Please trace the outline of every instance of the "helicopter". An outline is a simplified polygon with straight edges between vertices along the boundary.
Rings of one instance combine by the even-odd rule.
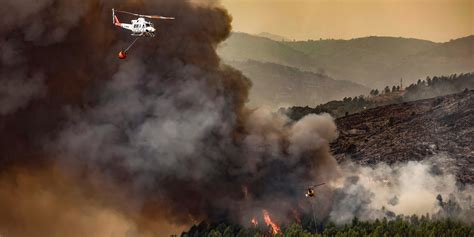
[[[305,196],[309,198],[312,197],[316,196],[315,195],[315,193],[314,189],[319,186],[323,185],[326,183],[321,183],[319,184],[315,184],[317,185],[310,186],[307,188],[307,192],[306,192]]]
[[[124,50],[120,51],[118,55],[119,59],[126,59],[126,53],[137,40],[140,37],[155,37],[156,30],[152,22],[144,20],[146,19],[144,18],[155,19],[174,20],[174,17],[169,17],[154,15],[146,15],[138,14],[126,11],[116,10],[112,7],[112,16],[114,25],[131,31],[131,36],[138,37]],[[131,20],[131,23],[121,23],[115,13],[117,12],[137,16],[138,18],[134,20]]]

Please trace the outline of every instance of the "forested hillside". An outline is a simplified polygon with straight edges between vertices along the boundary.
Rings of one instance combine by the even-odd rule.
[[[356,96],[368,93],[370,89],[355,83],[348,81],[336,80],[325,75],[311,72],[302,71],[296,68],[281,65],[273,63],[264,63],[252,60],[243,62],[237,61],[227,62],[232,66],[242,71],[244,75],[252,79],[253,85],[250,92],[250,106],[266,106],[276,110],[283,106],[302,106],[318,104],[327,102],[331,100],[336,100],[348,96]]]
[[[274,234],[271,226],[255,226],[247,228],[237,225],[232,225],[223,223],[217,224],[209,224],[203,223],[194,226],[188,231],[181,234],[181,237],[263,237],[268,236],[285,237],[324,237],[345,236],[349,237],[358,236],[381,237],[387,236],[402,237],[424,237],[428,236],[445,237],[466,237],[474,235],[473,225],[447,219],[433,219],[428,216],[418,216],[414,215],[405,217],[399,216],[391,220],[386,219],[371,221],[361,221],[356,218],[350,224],[338,226],[330,222],[318,222],[315,227],[310,218],[303,218],[300,223],[289,224]]]
[[[455,74],[448,76],[435,76],[431,78],[421,79],[414,83],[403,89],[398,86],[386,86],[383,90],[372,89],[369,96],[360,95],[353,97],[346,97],[341,100],[335,100],[312,107],[293,106],[287,109],[280,110],[285,113],[292,119],[297,120],[308,114],[313,113],[317,114],[322,113],[328,113],[335,117],[341,117],[360,112],[364,110],[390,104],[405,102],[436,97],[460,92],[464,90],[474,90],[474,73],[463,73],[461,74]]]
[[[324,73],[337,80],[348,80],[374,88],[381,88],[386,85],[397,84],[402,77],[406,83],[413,83],[419,78],[428,75],[446,75],[474,70],[474,36],[470,36],[443,43],[437,43],[425,40],[389,37],[368,37],[349,40],[336,40],[328,39],[301,41],[273,41],[268,38],[255,36],[243,33],[234,33],[217,49],[220,56],[226,60],[244,61],[249,59],[280,64],[318,73]]]

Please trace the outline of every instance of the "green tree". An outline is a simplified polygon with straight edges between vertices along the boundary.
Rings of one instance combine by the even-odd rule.
[[[223,233],[223,237],[233,237],[235,236],[232,230],[231,226],[228,226]]]
[[[214,229],[215,230],[211,230],[207,236],[208,237],[222,237],[222,235],[218,230]]]

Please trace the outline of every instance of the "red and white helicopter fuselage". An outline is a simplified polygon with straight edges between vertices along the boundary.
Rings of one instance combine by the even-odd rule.
[[[135,20],[131,20],[131,24],[118,22],[120,21],[118,19],[115,15],[114,19],[114,23],[115,25],[120,27],[131,31],[132,32],[131,36],[143,36],[154,37],[155,35],[154,33],[156,30],[151,22],[146,21],[144,18],[139,18]]]
[[[138,18],[134,20],[131,20],[131,23],[121,23],[115,13],[116,12],[116,10],[112,9],[113,20],[113,24],[120,27],[131,31],[132,32],[131,36],[142,36],[153,37],[155,36],[155,32],[156,30],[152,22],[148,21],[145,20],[145,18],[170,20],[174,19],[174,17],[168,17],[149,15],[144,15],[138,14],[122,11],[117,11],[118,12],[124,13],[132,15],[138,16]]]

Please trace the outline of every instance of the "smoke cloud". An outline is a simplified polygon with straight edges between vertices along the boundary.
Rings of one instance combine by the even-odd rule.
[[[0,89],[0,150],[0,209],[0,236],[131,236],[166,235],[200,221],[228,221],[249,225],[252,218],[267,209],[276,222],[287,222],[295,211],[306,212],[312,208],[304,195],[305,188],[318,182],[328,182],[316,199],[318,216],[329,216],[335,220],[343,222],[355,214],[371,218],[376,210],[388,197],[374,199],[373,189],[358,178],[349,178],[358,174],[377,175],[384,167],[375,169],[339,167],[329,150],[329,143],[337,137],[336,125],[329,115],[310,115],[297,122],[292,122],[282,115],[262,110],[250,110],[245,107],[251,82],[238,71],[222,64],[215,51],[217,45],[229,35],[231,17],[216,1],[128,1],[96,0],[78,1],[41,0],[37,1],[7,1],[0,10],[1,74]],[[116,60],[115,54],[129,44],[130,36],[111,24],[110,11],[112,7],[141,13],[174,16],[176,21],[159,21],[157,38],[139,40],[125,61]],[[402,192],[393,192],[399,203],[392,208],[399,212],[412,199]],[[401,167],[398,182],[405,180]],[[126,16],[119,16],[123,22],[131,19]],[[353,199],[358,201],[353,203],[364,208],[350,206]],[[344,186],[338,186],[338,180],[345,180]]]
[[[2,190],[14,190],[0,193],[5,207],[18,207],[3,214],[0,224],[0,233],[10,236],[62,236],[73,220],[78,220],[77,235],[125,235],[131,231],[144,235],[148,233],[163,233],[162,225],[178,226],[204,220],[214,221],[223,220],[241,222],[245,214],[240,207],[261,213],[261,208],[276,207],[271,211],[282,219],[291,208],[291,203],[303,200],[296,195],[305,186],[296,184],[312,182],[315,177],[326,177],[329,169],[337,172],[337,164],[330,155],[328,143],[335,138],[336,128],[329,116],[313,116],[291,125],[283,116],[263,111],[251,111],[245,108],[250,82],[240,72],[222,64],[215,52],[217,45],[229,35],[231,18],[218,2],[158,1],[129,2],[99,1],[44,1],[9,1],[2,10],[2,84],[1,116],[2,130]],[[126,46],[130,36],[109,24],[111,7],[150,14],[154,13],[176,17],[175,21],[157,22],[158,38],[140,39],[125,62],[114,58],[116,52]],[[58,215],[60,221],[47,225],[40,216]],[[15,223],[23,223],[32,229],[24,231]],[[131,19],[126,16],[119,16],[123,22]],[[285,208],[277,208],[281,202],[287,203]],[[111,220],[107,225],[102,223],[106,218]]]
[[[390,166],[386,164],[379,164],[374,167],[362,167],[351,163],[343,166],[345,177],[341,178],[340,184],[335,184],[334,206],[330,214],[330,218],[337,223],[348,223],[356,216],[362,219],[369,220],[386,217],[392,218],[399,214],[409,216],[415,214],[419,216],[428,214],[438,218],[447,217],[469,222],[473,222],[474,206],[472,199],[474,192],[473,186],[469,184],[458,184],[455,177],[454,160],[445,155],[438,155],[422,161],[414,161]],[[439,199],[443,197],[451,203],[449,207]],[[451,210],[454,206],[456,210]]]

